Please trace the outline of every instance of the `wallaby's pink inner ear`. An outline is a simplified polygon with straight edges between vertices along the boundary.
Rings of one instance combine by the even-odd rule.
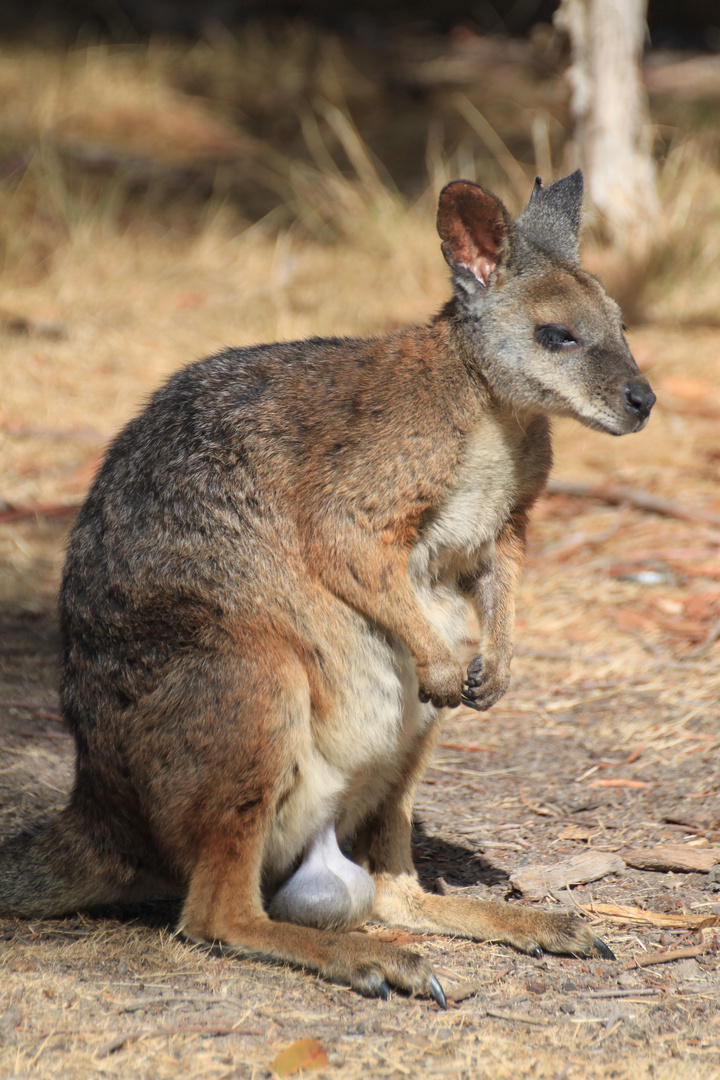
[[[445,187],[440,195],[437,223],[438,232],[442,240],[442,250],[447,262],[454,270],[463,269],[470,271],[483,286],[487,286],[491,275],[497,268],[506,237],[507,225],[506,210],[497,198],[477,185],[467,181],[455,181]]]

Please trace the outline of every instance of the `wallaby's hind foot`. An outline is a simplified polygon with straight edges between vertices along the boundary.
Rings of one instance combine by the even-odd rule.
[[[378,874],[375,878],[377,896],[374,916],[382,922],[418,933],[439,933],[482,941],[494,941],[510,945],[527,954],[541,956],[544,952],[580,957],[596,953],[607,960],[615,958],[608,946],[594,934],[590,926],[576,915],[541,911],[518,905],[465,897],[439,896],[424,892],[413,874]]]
[[[293,924],[273,921],[265,916],[226,927],[220,938],[211,938],[200,930],[187,925],[181,927],[180,933],[190,942],[219,945],[224,953],[240,958],[289,964],[297,968],[315,972],[330,982],[346,985],[366,996],[388,998],[391,987],[415,996],[431,997],[446,1008],[443,989],[429,962],[416,953],[354,932],[336,933]]]

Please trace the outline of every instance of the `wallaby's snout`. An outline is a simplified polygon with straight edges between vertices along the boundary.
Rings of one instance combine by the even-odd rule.
[[[637,425],[634,430],[640,431],[646,424],[653,406],[656,400],[656,396],[643,376],[627,382],[623,389],[624,406],[628,413],[635,417],[637,421]]]
[[[594,324],[599,339],[583,351],[579,349],[577,368],[567,365],[565,383],[562,392],[572,414],[586,426],[599,429],[616,436],[638,432],[645,427],[656,399],[648,381],[639,369],[622,334],[619,312],[614,304],[601,290],[597,282],[589,278],[586,283],[586,293],[591,297],[595,293],[596,306],[586,300],[584,314],[584,331]],[[590,319],[594,309],[595,319]]]

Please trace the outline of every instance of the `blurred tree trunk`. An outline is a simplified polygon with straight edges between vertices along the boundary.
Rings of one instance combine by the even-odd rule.
[[[655,167],[646,135],[647,103],[641,70],[648,0],[561,0],[555,19],[556,26],[568,34],[571,48],[571,62],[567,75],[571,90],[571,110],[575,123],[575,137],[580,163],[584,169],[589,197],[597,209],[617,232],[634,222],[653,217],[658,209]]]

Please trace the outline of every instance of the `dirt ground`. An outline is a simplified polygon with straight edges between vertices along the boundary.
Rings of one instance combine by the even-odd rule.
[[[659,396],[649,427],[639,435],[617,440],[564,423],[557,426],[555,478],[603,488],[602,498],[549,494],[536,507],[518,610],[518,640],[511,691],[490,713],[450,712],[417,806],[416,862],[426,888],[583,911],[618,959],[528,958],[505,947],[366,928],[430,957],[449,997],[449,1009],[394,993],[388,1002],[371,1000],[298,971],[214,955],[174,937],[177,902],[165,900],[51,921],[0,920],[0,1077],[248,1077],[268,1076],[276,1056],[299,1039],[317,1039],[325,1053],[312,1060],[318,1076],[582,1079],[586,1077],[720,1077],[720,878],[716,872],[649,871],[626,866],[622,854],[672,843],[709,857],[720,850],[720,495],[720,333],[717,322],[717,233],[700,240],[717,173],[698,168],[673,195],[671,237],[694,234],[692,253],[679,247],[670,293],[666,265],[645,292],[645,317],[630,334],[631,347]],[[237,230],[217,207],[200,228],[131,228],[78,213],[67,192],[63,241],[47,240],[51,213],[18,219],[33,241],[0,289],[0,840],[44,819],[64,804],[72,780],[73,746],[58,710],[56,592],[71,512],[54,510],[80,502],[106,443],[168,372],[223,345],[322,334],[367,334],[425,318],[441,304],[448,288],[429,203],[375,202],[341,243],[318,242],[295,230]],[[64,105],[77,131],[94,133],[94,64],[122,82],[126,110],[117,126],[157,143],[168,115],[177,138],[208,129],[208,116],[157,78],[150,94],[129,58],[88,55],[72,97],[58,62],[0,61],[0,78],[19,116],[35,85],[44,117]],[[518,895],[510,876],[537,863],[549,867],[585,852],[619,855],[618,869],[593,882],[549,890],[540,901]],[[589,246],[586,261],[631,295],[636,265]],[[613,505],[607,484],[646,494],[655,504],[643,510],[632,497]],[[190,60],[214,78],[213,57],[194,50]],[[116,99],[105,82],[104,123]]]

